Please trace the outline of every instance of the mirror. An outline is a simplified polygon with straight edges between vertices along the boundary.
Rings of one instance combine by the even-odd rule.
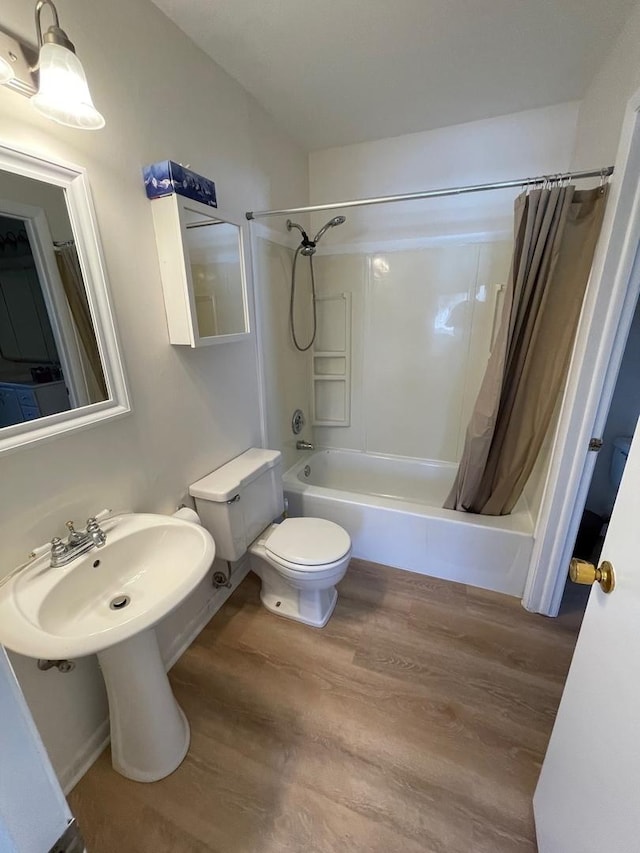
[[[84,171],[57,164],[0,146],[0,450],[5,450],[130,411],[109,303],[106,280]]]
[[[249,243],[247,224],[236,222],[218,208],[173,193],[150,200],[157,245],[165,304],[169,339],[172,344],[196,347],[246,340],[250,334],[248,298],[248,278],[250,267],[247,255]]]
[[[247,331],[241,256],[241,234],[238,226],[201,213],[197,213],[187,208],[185,212],[186,226],[185,242],[189,260],[193,285],[196,319],[199,338],[205,338],[212,336],[243,333]]]

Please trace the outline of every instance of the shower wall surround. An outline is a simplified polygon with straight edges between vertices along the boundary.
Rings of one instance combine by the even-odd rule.
[[[437,246],[362,254],[322,255],[316,261],[319,297],[350,292],[352,300],[352,378],[351,425],[347,427],[316,427],[314,434],[318,445],[455,463],[460,458],[466,425],[476,398],[488,356],[495,315],[501,303],[501,288],[507,280],[511,249],[508,240],[485,243],[449,243]]]

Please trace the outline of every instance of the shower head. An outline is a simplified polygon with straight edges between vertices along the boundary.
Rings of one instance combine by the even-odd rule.
[[[346,220],[344,216],[336,216],[325,224],[316,235],[314,239],[310,240],[304,229],[297,223],[287,219],[286,225],[288,232],[294,228],[300,231],[302,239],[299,250],[305,256],[312,256],[316,251],[316,245],[328,229],[343,224]]]
[[[346,220],[345,216],[340,215],[333,218],[326,223],[319,231],[312,242],[316,243],[320,240],[325,233],[329,229],[343,224]]]

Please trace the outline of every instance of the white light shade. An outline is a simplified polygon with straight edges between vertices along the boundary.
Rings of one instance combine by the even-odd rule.
[[[66,48],[54,43],[46,43],[40,48],[39,71],[39,90],[31,99],[35,107],[45,115],[61,124],[82,129],[101,129],[105,124],[104,118],[94,107],[82,65],[77,56]]]
[[[13,69],[10,63],[2,57],[0,57],[0,85],[8,82],[13,79],[14,75]]]

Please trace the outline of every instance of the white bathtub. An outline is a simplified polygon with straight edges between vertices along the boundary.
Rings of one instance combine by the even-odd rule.
[[[533,542],[532,521],[526,504],[522,499],[510,516],[493,517],[462,513],[441,508],[455,478],[456,466],[448,463],[424,462],[343,450],[320,450],[303,458],[286,472],[283,478],[290,516],[315,516],[335,521],[344,527],[352,536],[354,556],[391,566],[519,596],[523,593]]]

